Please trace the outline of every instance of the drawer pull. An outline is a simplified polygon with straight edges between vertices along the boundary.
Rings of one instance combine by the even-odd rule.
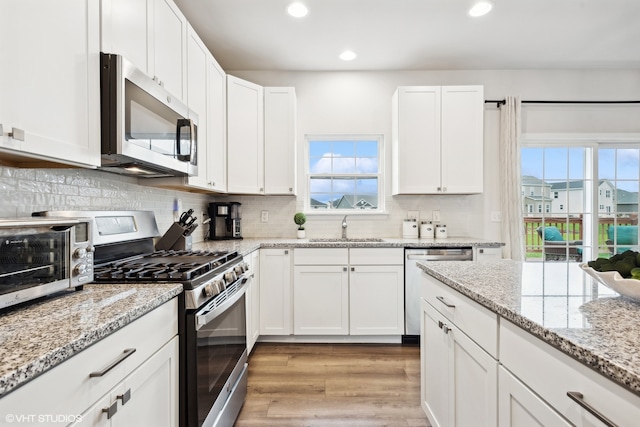
[[[117,399],[120,399],[122,402],[122,406],[123,406],[130,400],[131,396],[131,389],[128,389],[125,393],[118,395],[117,394]]]
[[[449,303],[443,298],[445,297],[440,296],[436,296],[436,299],[440,301],[442,303],[447,307],[451,308],[455,308],[455,305]]]
[[[617,427],[617,425],[611,421],[590,405],[584,401],[583,397],[584,397],[582,393],[578,392],[568,391],[567,396],[574,401],[580,406],[599,420],[607,426],[610,427]]]
[[[89,376],[92,378],[95,377],[101,377],[103,376],[112,369],[134,353],[137,350],[134,348],[130,348],[124,350],[122,354],[113,362],[101,371],[91,372]]]
[[[102,409],[102,412],[107,414],[107,419],[109,419],[115,415],[117,411],[117,401],[114,401],[109,407],[105,408]]]

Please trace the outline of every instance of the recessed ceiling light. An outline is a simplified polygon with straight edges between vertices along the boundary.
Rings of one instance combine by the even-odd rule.
[[[347,51],[342,52],[339,56],[339,58],[345,61],[350,61],[356,58],[357,56],[357,54],[352,51],[347,50]]]
[[[294,17],[299,18],[306,16],[308,13],[308,8],[303,4],[298,2],[294,2],[288,6],[287,11],[290,15]]]
[[[483,16],[491,11],[493,7],[493,3],[489,1],[479,1],[472,6],[468,13],[470,16],[475,17]]]

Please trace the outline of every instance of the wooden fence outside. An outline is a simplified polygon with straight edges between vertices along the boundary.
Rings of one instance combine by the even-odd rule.
[[[583,219],[581,215],[577,217],[544,217],[544,226],[553,226],[559,229],[565,240],[583,240]],[[524,217],[525,237],[525,251],[526,255],[541,254],[542,250],[543,241],[536,230],[543,225],[543,218],[539,217]],[[598,247],[606,247],[606,241],[608,237],[607,231],[610,226],[614,225],[614,219],[616,225],[638,225],[638,217],[636,213],[628,217],[614,218],[598,218]]]

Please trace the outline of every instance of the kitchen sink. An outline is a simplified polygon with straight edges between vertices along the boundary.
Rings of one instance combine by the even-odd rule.
[[[384,242],[384,240],[380,238],[313,238],[308,240],[311,242],[322,242],[326,243],[337,242]]]

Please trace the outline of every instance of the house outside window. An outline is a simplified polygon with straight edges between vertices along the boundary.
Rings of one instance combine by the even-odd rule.
[[[538,246],[535,231],[539,226],[553,226],[565,230],[565,241],[581,241],[580,250],[581,261],[610,256],[612,248],[615,253],[625,247],[622,243],[607,244],[611,228],[622,226],[637,226],[640,212],[639,204],[640,184],[640,141],[622,143],[606,141],[581,140],[578,136],[576,141],[545,141],[523,142],[521,168],[523,181],[530,182],[535,179],[555,194],[541,202],[551,204],[551,212],[537,212],[538,218],[531,215],[525,219],[526,233],[526,260],[545,260],[545,249]],[[575,263],[580,260],[571,258]]]
[[[550,206],[549,204],[545,204],[545,211],[546,213],[550,213]]]
[[[379,213],[384,210],[382,192],[383,186],[381,169],[382,135],[353,135],[345,136],[323,135],[307,136],[307,180],[308,196],[305,202],[305,210],[320,212],[339,211],[343,213],[349,212],[358,213]]]
[[[528,204],[527,207],[527,212],[529,213],[533,213],[533,206],[532,204]]]

